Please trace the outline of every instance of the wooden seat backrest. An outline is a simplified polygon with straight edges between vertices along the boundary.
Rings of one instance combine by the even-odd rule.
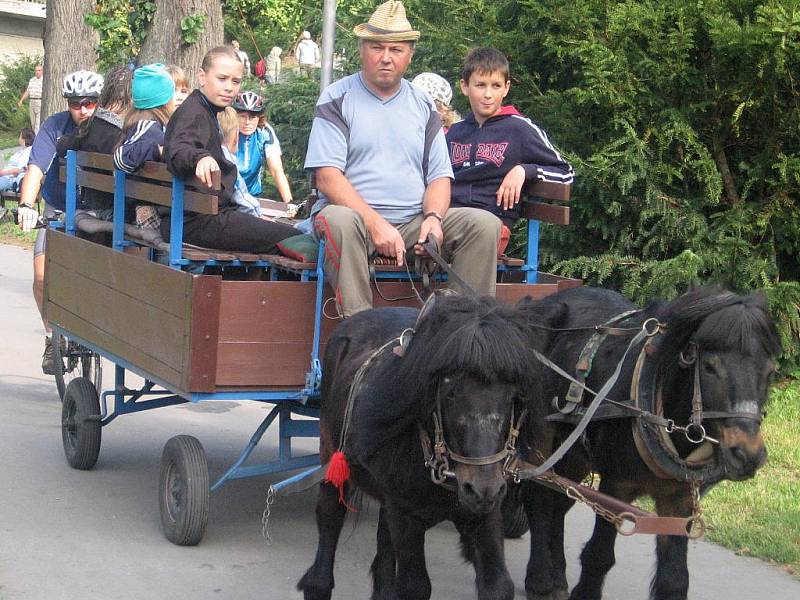
[[[172,190],[173,176],[167,169],[164,163],[147,161],[136,174],[126,176],[125,189],[126,198],[133,201],[143,201],[167,207],[172,206]],[[78,169],[76,182],[79,186],[110,193],[114,193],[115,185],[113,157],[107,154],[80,151],[76,153]],[[185,181],[184,202],[184,210],[206,214],[218,214],[218,191],[220,187],[220,173],[216,171],[214,185],[211,190],[196,178]],[[61,181],[66,183],[66,167],[61,167]]]
[[[542,221],[555,224],[566,225],[570,223],[570,207],[562,205],[570,201],[571,191],[571,185],[566,185],[550,182],[536,181],[526,185],[523,190],[522,215],[524,219]],[[316,170],[310,170],[309,181],[313,196],[318,198],[318,192],[316,184]],[[560,204],[553,204],[549,202],[542,202],[542,200],[555,202]]]
[[[522,211],[523,217],[529,220],[535,220],[562,225],[570,224],[570,207],[563,204],[570,202],[571,186],[549,182],[538,181],[525,188],[524,192],[526,196],[523,200]],[[556,204],[546,203],[540,200],[548,200],[560,203]]]

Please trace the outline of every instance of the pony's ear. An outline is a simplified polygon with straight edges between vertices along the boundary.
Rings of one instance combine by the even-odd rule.
[[[525,316],[526,321],[549,328],[558,328],[563,327],[568,318],[570,310],[569,305],[565,302],[561,301],[553,303],[534,300],[529,295],[518,302],[517,307]]]

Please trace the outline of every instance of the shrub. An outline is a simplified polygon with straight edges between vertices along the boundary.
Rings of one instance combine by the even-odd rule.
[[[35,65],[42,63],[42,57],[23,57],[0,64],[0,128],[4,130],[18,135],[21,128],[29,125],[29,116],[27,108],[27,103],[23,103],[23,107],[15,112],[17,101],[26,88],[29,80],[33,75]]]

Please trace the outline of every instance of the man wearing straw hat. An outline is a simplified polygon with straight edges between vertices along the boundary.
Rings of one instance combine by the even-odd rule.
[[[391,0],[380,5],[367,22],[353,28],[358,39],[362,70],[331,85],[322,94],[317,104],[304,168],[315,170],[320,199],[314,209],[314,233],[326,242],[325,273],[334,290],[342,314],[345,318],[372,307],[368,257],[373,254],[396,258],[399,265],[405,264],[407,251],[423,252],[420,243],[433,234],[455,271],[478,293],[494,295],[496,279],[496,251],[501,222],[486,210],[449,207],[452,170],[439,116],[429,95],[403,79],[421,32],[413,30],[402,2]]]

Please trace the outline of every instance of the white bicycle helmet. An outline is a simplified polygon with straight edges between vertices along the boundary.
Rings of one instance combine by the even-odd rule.
[[[264,107],[262,97],[255,93],[248,90],[237,95],[232,105],[235,110],[244,111],[255,113],[260,113],[264,111]]]
[[[437,100],[446,105],[449,106],[452,99],[453,92],[451,87],[447,80],[435,73],[429,72],[425,72],[418,75],[412,80],[412,84],[425,91],[435,100]]]
[[[67,98],[80,97],[99,97],[102,91],[104,81],[102,76],[94,72],[82,70],[68,74],[64,77],[62,89],[63,97]]]

